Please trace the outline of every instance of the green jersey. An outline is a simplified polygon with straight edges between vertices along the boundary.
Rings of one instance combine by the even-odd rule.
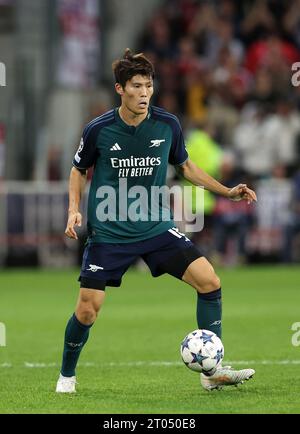
[[[160,108],[151,106],[147,116],[137,127],[126,124],[119,115],[118,108],[111,110],[90,122],[84,129],[79,148],[73,160],[73,165],[79,169],[87,169],[93,166],[94,170],[91,182],[88,204],[88,230],[89,242],[126,243],[144,240],[158,235],[174,226],[172,215],[164,202],[160,193],[166,184],[167,167],[169,163],[175,165],[181,165],[189,158],[185,146],[181,127],[177,118],[173,115]]]

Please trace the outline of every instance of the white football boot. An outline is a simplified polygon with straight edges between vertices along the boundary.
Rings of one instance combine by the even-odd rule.
[[[75,376],[69,377],[64,377],[61,373],[57,382],[56,391],[58,393],[75,393],[76,391],[75,387],[76,383],[76,378]]]
[[[205,375],[201,373],[200,376],[201,384],[203,388],[209,391],[215,389],[221,389],[225,386],[229,386],[243,384],[243,382],[248,380],[253,377],[255,373],[255,369],[249,369],[235,370],[230,367],[232,366],[227,366],[223,367],[219,367],[213,375],[209,376]]]

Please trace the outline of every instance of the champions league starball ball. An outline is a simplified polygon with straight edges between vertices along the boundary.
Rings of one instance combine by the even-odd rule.
[[[221,340],[216,334],[210,331],[202,329],[198,329],[189,333],[182,341],[180,349],[182,360],[188,368],[194,371],[207,374],[212,375],[221,364],[224,357],[224,348]]]

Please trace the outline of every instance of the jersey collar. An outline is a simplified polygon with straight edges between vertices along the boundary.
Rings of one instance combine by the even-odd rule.
[[[119,111],[119,107],[115,108],[115,118],[118,123],[128,132],[131,134],[133,134],[135,133],[137,129],[139,129],[141,125],[142,125],[149,120],[152,114],[152,108],[150,105],[149,108],[148,113],[146,117],[137,127],[126,124],[120,116]]]

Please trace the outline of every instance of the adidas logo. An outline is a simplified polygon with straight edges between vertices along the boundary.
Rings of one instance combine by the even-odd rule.
[[[121,150],[121,148],[118,143],[115,143],[110,149],[110,151],[117,151]]]

